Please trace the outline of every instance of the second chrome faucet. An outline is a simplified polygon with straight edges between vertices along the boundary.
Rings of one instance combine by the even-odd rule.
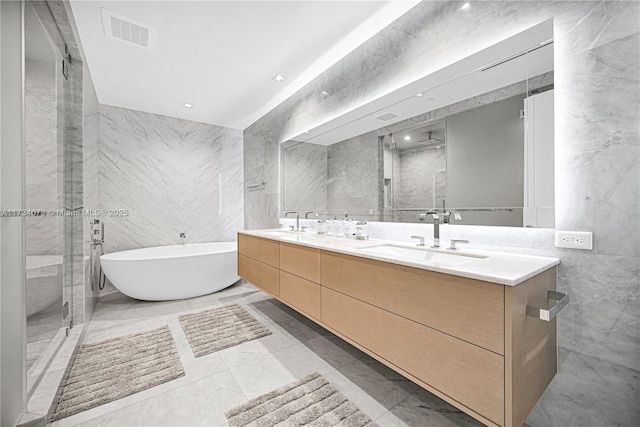
[[[300,231],[299,222],[299,213],[295,211],[288,211],[290,212],[285,212],[284,216],[286,217],[290,214],[295,214],[296,216],[296,225],[295,230],[291,230],[294,231]]]
[[[420,214],[418,220],[424,222],[430,214],[433,218],[434,224],[434,236],[433,245],[430,247],[436,248],[440,248],[439,227],[439,218],[440,220],[439,214],[435,211],[428,211]],[[420,243],[424,244],[423,242]]]
[[[436,211],[427,211],[422,213],[418,216],[419,221],[425,222],[429,215],[431,215],[433,219],[434,229],[434,236],[432,248],[440,248],[440,236],[439,232],[440,218],[440,214]],[[461,216],[459,212],[455,211],[450,212],[445,212],[443,215],[444,222],[451,224],[454,219],[458,221],[461,220]],[[418,246],[424,246],[424,238],[422,238]],[[411,236],[411,238],[419,238],[419,236]],[[453,243],[452,247],[455,251],[455,243]],[[464,241],[457,240],[459,243],[463,243]]]

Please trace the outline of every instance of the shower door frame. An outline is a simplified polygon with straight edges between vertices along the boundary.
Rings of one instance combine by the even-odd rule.
[[[25,297],[25,248],[24,219],[20,217],[0,217],[0,354],[2,355],[0,363],[0,425],[15,425],[26,405],[26,320]],[[0,60],[0,210],[25,208],[24,139],[24,37],[23,2],[0,2],[0,49],[2,53]]]
[[[59,181],[57,187],[58,206],[27,206],[27,208],[46,209],[54,209],[56,216],[57,228],[62,227],[61,245],[62,253],[62,305],[60,309],[60,328],[57,335],[52,339],[46,352],[49,359],[37,362],[41,370],[29,376],[26,386],[27,399],[31,394],[40,380],[73,326],[74,307],[73,296],[77,263],[83,260],[75,254],[82,251],[82,242],[78,243],[74,232],[76,223],[82,220],[77,207],[76,193],[73,167],[74,163],[73,134],[75,128],[74,121],[82,119],[74,116],[74,85],[70,55],[67,52],[67,46],[57,24],[56,19],[47,2],[25,2],[23,9],[23,20],[27,13],[26,7],[32,8],[49,41],[55,59],[54,69],[56,132],[56,147],[57,177]],[[26,147],[26,83],[26,60],[23,66],[23,79],[25,102],[23,112],[24,146]],[[23,179],[24,188],[23,193],[26,199],[26,185]],[[28,37],[25,27],[23,42]],[[28,172],[25,165],[23,172],[25,177]],[[22,57],[26,58],[24,48]],[[23,220],[23,229],[27,223]],[[25,243],[24,252],[28,249]],[[25,357],[29,356],[25,349]],[[65,334],[60,333],[66,328]]]

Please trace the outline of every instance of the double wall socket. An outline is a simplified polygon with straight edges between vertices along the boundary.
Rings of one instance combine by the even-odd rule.
[[[555,246],[561,248],[567,248],[587,250],[593,250],[593,237],[591,232],[587,232],[555,231]]]

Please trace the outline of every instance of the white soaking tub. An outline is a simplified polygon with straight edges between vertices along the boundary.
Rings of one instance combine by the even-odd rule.
[[[143,248],[112,253],[100,256],[100,261],[105,275],[120,292],[135,299],[153,301],[163,301],[189,298],[209,294],[224,289],[240,279],[237,275],[237,242],[214,242]]]

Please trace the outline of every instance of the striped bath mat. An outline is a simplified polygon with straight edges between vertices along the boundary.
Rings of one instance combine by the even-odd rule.
[[[314,373],[300,380],[258,397],[244,404],[226,411],[225,414],[231,427],[311,426],[318,427],[342,426],[347,427],[373,427],[378,426],[368,416],[361,411],[341,393],[334,388],[327,380],[318,373]]]
[[[237,304],[233,304],[204,311],[182,315],[178,317],[181,326],[191,346],[196,358],[211,353],[271,334],[268,329],[244,309]]]
[[[169,327],[165,327],[140,333],[114,338],[93,344],[83,345],[79,348],[72,366],[57,399],[57,405],[50,420],[52,422],[127,396],[185,375]]]

